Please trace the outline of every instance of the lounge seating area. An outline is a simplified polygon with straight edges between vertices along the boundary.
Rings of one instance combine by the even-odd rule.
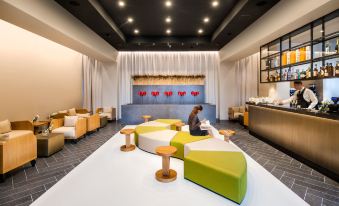
[[[38,121],[33,122],[28,120],[24,121],[15,121],[11,122],[8,120],[0,121],[0,181],[4,182],[6,178],[6,174],[15,169],[28,163],[30,163],[34,168],[37,157],[48,157],[63,149],[64,141],[69,141],[76,144],[81,138],[85,138],[87,134],[99,131],[99,129],[107,125],[100,125],[100,114],[96,113],[92,115],[87,109],[72,109],[60,111],[51,115],[48,121],[45,120],[40,122],[48,122],[46,129],[35,134],[35,126]],[[112,112],[110,114],[111,119],[115,119]],[[113,107],[108,111],[116,111]]]

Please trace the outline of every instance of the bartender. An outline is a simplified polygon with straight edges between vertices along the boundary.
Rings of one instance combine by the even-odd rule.
[[[296,90],[294,94],[288,99],[280,101],[279,103],[282,104],[287,104],[293,101],[297,101],[297,105],[300,105],[301,108],[314,109],[318,103],[318,100],[316,96],[313,92],[313,91],[309,89],[304,87],[302,82],[300,81],[295,81],[294,83],[294,87]]]

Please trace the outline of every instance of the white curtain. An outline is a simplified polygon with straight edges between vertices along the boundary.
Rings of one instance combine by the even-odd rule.
[[[83,85],[83,108],[85,108],[91,111],[95,112],[98,107],[102,107],[102,92],[103,94],[102,87],[102,63],[94,59],[84,55],[82,57]]]
[[[237,78],[240,81],[237,81],[237,87],[238,97],[237,101],[239,105],[244,105],[249,98],[252,97],[256,97],[258,93],[258,70],[260,66],[260,57],[259,53],[257,53],[252,55],[245,58],[239,60],[235,62],[235,74]]]
[[[118,65],[119,81],[119,117],[121,117],[121,113],[120,111],[121,105],[132,103],[132,86],[131,77],[134,75],[197,75],[202,74],[206,76],[205,90],[206,103],[215,104],[217,105],[217,113],[218,115],[219,95],[219,52],[119,52],[117,61]]]
[[[258,95],[258,73],[260,61],[260,57],[259,52],[250,56],[234,61],[227,61],[221,63],[221,73],[220,71],[222,81],[220,81],[220,119],[228,119],[228,108],[233,106],[237,106],[244,105],[246,101],[248,101],[249,97],[254,97]]]

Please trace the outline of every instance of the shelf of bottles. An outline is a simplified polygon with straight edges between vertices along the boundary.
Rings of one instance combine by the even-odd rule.
[[[307,80],[329,78],[339,78],[339,9],[331,13],[292,32],[260,47],[260,82],[263,83],[288,81],[301,80]]]

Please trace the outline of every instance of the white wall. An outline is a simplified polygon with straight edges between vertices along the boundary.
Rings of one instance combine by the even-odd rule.
[[[0,0],[0,18],[6,21],[44,37],[61,44],[100,61],[115,61],[117,53],[116,49],[114,48],[88,27],[53,0]]]
[[[31,120],[35,114],[39,114],[42,118],[46,118],[51,112],[81,106],[82,96],[82,91],[81,54],[75,51],[44,38],[4,21],[0,20],[0,31],[1,35],[0,42],[0,98],[0,120],[7,118],[12,121],[17,120]]]

